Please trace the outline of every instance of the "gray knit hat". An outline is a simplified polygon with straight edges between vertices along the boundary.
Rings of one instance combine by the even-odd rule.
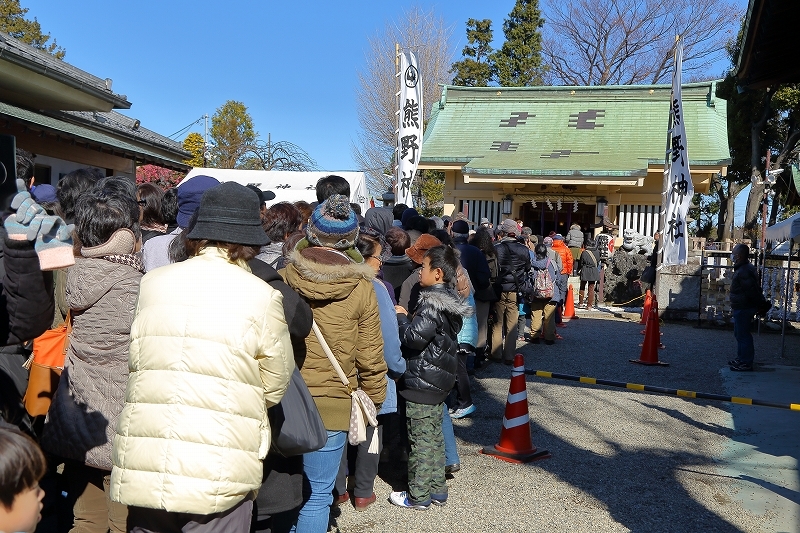
[[[358,221],[346,196],[336,194],[331,196],[321,204],[316,207],[309,220],[306,230],[307,239],[312,245],[328,247],[340,250],[344,250],[354,247],[359,231]]]

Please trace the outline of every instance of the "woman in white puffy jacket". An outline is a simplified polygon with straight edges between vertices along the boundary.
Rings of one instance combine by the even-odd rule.
[[[249,532],[253,497],[262,480],[262,462],[269,448],[270,431],[266,408],[281,401],[295,364],[280,293],[249,272],[246,264],[268,240],[260,225],[259,201],[255,193],[236,183],[224,183],[207,191],[202,198],[195,227],[187,234],[188,260],[154,270],[143,277],[131,335],[128,382],[124,406],[114,439],[111,498],[129,506],[128,530],[138,532],[183,530]]]

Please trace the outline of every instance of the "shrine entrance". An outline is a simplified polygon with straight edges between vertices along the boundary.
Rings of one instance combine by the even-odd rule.
[[[576,223],[580,225],[584,233],[591,231],[590,225],[596,223],[596,205],[592,204],[579,203],[577,211],[573,211],[575,205],[571,202],[563,203],[560,210],[556,210],[557,202],[551,202],[553,209],[549,208],[546,202],[537,202],[535,209],[529,201],[519,207],[519,216],[522,220],[524,226],[530,227],[535,235],[547,236],[551,230],[566,236],[571,225]]]

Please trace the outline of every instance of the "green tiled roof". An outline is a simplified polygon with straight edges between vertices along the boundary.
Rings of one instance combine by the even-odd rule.
[[[628,86],[503,88],[499,87],[473,88],[445,86],[440,101],[435,102],[425,134],[420,163],[427,166],[438,164],[460,164],[468,175],[535,177],[548,176],[618,179],[646,176],[648,164],[664,164],[670,104],[670,85]],[[687,132],[687,146],[691,165],[724,165],[730,162],[727,134],[726,101],[715,97],[715,81],[683,85],[683,110]]]

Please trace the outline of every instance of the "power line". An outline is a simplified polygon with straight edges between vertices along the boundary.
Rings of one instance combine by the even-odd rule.
[[[173,138],[187,131],[193,126],[197,124],[205,119],[205,114],[198,119],[183,128],[182,128],[176,132],[168,136],[168,138]]]

